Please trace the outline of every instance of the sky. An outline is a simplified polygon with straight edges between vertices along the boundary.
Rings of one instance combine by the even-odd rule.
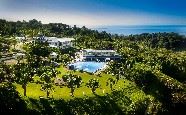
[[[20,21],[24,20],[29,21],[27,20],[35,19],[39,20],[43,23],[63,23],[71,25],[90,26],[105,26],[120,25],[186,25],[186,0],[0,0],[0,18],[8,20],[15,21],[20,20]]]

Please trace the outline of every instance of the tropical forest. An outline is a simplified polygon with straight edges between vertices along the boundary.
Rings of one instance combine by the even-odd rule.
[[[90,29],[84,26],[80,27],[75,25],[73,26],[61,23],[52,23],[44,24],[40,21],[34,19],[27,21],[8,21],[0,18],[0,113],[7,113],[30,115],[28,114],[59,115],[133,115],[135,114],[140,115],[156,115],[169,114],[182,115],[186,114],[186,36],[174,32],[131,34],[132,35],[112,34],[107,32]],[[67,67],[76,58],[76,53],[83,49],[106,50],[114,50],[119,54],[120,59],[107,62],[107,67],[98,73],[92,73],[80,70],[72,70]],[[73,42],[74,46],[69,48],[61,49],[49,46],[48,42],[40,42],[37,38],[43,36],[56,37],[60,38],[65,37],[70,38],[74,38]],[[54,59],[49,55],[53,52],[57,52],[58,56]],[[15,57],[15,54],[25,54],[20,56]],[[22,40],[18,40],[17,37],[22,37]]]

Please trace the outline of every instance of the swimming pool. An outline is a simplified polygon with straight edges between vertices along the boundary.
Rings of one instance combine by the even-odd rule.
[[[74,68],[72,69],[82,70],[88,72],[94,73],[98,70],[100,69],[100,70],[104,68],[106,65],[106,63],[104,62],[76,62],[72,64],[70,64],[68,65]]]

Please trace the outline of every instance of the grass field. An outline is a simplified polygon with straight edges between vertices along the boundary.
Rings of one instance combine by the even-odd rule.
[[[100,85],[102,86],[96,90],[96,94],[102,96],[106,94],[106,93],[110,93],[111,91],[109,86],[106,86],[106,81],[107,83],[108,78],[113,77],[112,75],[104,74],[102,72],[101,77],[95,76],[97,75],[92,75],[88,73],[83,73],[76,71],[78,72],[74,72],[74,74],[81,76],[83,80],[83,83],[80,88],[77,88],[74,93],[74,97],[79,98],[86,96],[91,97],[95,95],[93,93],[92,95],[91,89],[87,88],[85,85],[88,81],[89,79],[94,78],[99,79]],[[45,92],[40,90],[41,88],[41,84],[31,83],[30,82],[27,86],[27,96],[30,98],[39,99],[40,95],[42,97],[46,97],[46,93]],[[59,86],[55,86],[54,84],[54,92],[51,93],[50,97],[52,97],[56,99],[69,99],[74,98],[70,96],[70,89],[65,86],[64,85],[61,89]],[[117,84],[114,87],[114,89],[119,90],[128,86],[130,82],[126,80],[119,80]],[[66,74],[73,71],[68,70],[62,66],[56,69],[61,72],[58,76],[60,79],[62,76],[62,75]],[[17,90],[22,96],[23,94],[23,90],[20,84],[15,84],[17,88]],[[35,81],[40,79],[37,77],[35,77]]]
[[[54,92],[52,92],[50,96],[52,98],[46,98],[46,93],[40,90],[42,85],[34,83],[29,83],[27,87],[27,97],[23,96],[23,90],[20,84],[15,84],[17,88],[17,90],[22,96],[21,96],[23,100],[27,111],[24,111],[25,113],[30,112],[29,114],[53,114],[88,114],[119,114],[118,112],[126,113],[130,113],[138,109],[138,108],[142,108],[142,109],[147,107],[148,100],[154,100],[153,96],[147,95],[135,85],[136,84],[127,80],[119,80],[117,84],[114,87],[115,91],[113,92],[111,91],[109,86],[106,86],[107,79],[114,76],[102,73],[100,78],[99,77],[95,75],[91,75],[88,73],[82,73],[77,71],[77,72],[72,73],[81,76],[84,83],[81,86],[81,87],[75,90],[74,97],[70,97],[70,89],[66,87],[65,86],[61,88],[58,86],[54,86]],[[96,90],[96,95],[92,93],[90,89],[85,86],[85,84],[90,78],[94,78],[99,79],[101,86],[101,87]],[[74,71],[70,71],[63,67],[58,68],[58,69],[61,73],[57,76],[60,78],[65,74],[69,72],[73,72]],[[39,80],[39,77],[35,77],[35,81]],[[40,97],[45,97],[43,98],[38,98]]]

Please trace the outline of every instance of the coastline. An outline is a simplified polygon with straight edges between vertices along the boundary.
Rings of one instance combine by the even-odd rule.
[[[93,30],[98,30],[99,32],[104,31],[105,31],[112,34],[127,35],[132,35],[130,34],[136,35],[134,34],[150,33],[157,33],[162,32],[160,33],[169,32],[173,32],[178,33],[182,35],[186,35],[186,25],[122,25],[124,26],[120,25],[115,25],[111,26],[100,26],[89,28]]]

